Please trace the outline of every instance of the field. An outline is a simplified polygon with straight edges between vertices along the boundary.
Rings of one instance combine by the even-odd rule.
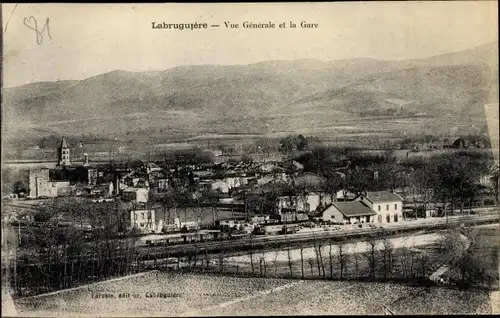
[[[156,316],[269,315],[332,314],[384,314],[390,312],[397,314],[491,314],[489,295],[486,291],[462,291],[440,288],[413,287],[397,284],[327,281],[290,280],[282,279],[230,277],[189,274],[176,274],[161,272],[151,272],[146,274],[84,287],[51,295],[15,300],[17,314],[26,316]],[[128,298],[119,298],[120,294],[130,294]],[[96,298],[105,296],[113,298]],[[154,293],[157,297],[151,297]]]
[[[407,137],[431,133],[437,136],[445,136],[452,139],[470,133],[478,133],[485,125],[484,118],[438,117],[427,116],[405,117],[398,118],[385,116],[345,118],[330,110],[325,114],[316,109],[303,113],[263,113],[256,117],[236,119],[232,121],[224,119],[213,120],[187,111],[159,111],[155,113],[136,113],[124,116],[86,119],[48,123],[23,127],[22,141],[17,127],[9,130],[4,140],[5,153],[3,159],[14,160],[40,160],[55,159],[55,143],[40,149],[36,147],[43,136],[66,136],[77,140],[84,139],[85,149],[91,161],[109,160],[111,150],[115,159],[127,159],[144,158],[157,154],[160,158],[162,153],[174,150],[199,147],[204,148],[216,144],[227,144],[239,149],[246,144],[252,144],[258,139],[265,138],[278,139],[289,134],[300,134],[317,137],[325,143],[340,146],[371,147]]]

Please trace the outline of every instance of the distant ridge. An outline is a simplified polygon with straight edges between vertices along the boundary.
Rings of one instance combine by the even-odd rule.
[[[92,131],[99,128],[97,118],[116,118],[115,125],[118,133],[146,130],[147,120],[133,125],[125,116],[136,114],[153,117],[163,113],[166,119],[164,126],[169,129],[181,129],[185,132],[195,134],[201,129],[210,129],[215,132],[232,122],[239,122],[242,127],[249,127],[264,116],[271,118],[278,111],[285,115],[268,124],[270,128],[289,127],[293,130],[308,128],[307,114],[313,114],[310,120],[318,122],[330,118],[355,118],[367,116],[409,116],[417,114],[479,117],[484,116],[484,104],[498,102],[498,41],[470,49],[421,59],[390,61],[361,58],[327,61],[310,59],[265,61],[246,65],[202,65],[180,66],[161,71],[133,72],[118,70],[80,80],[33,83],[10,88],[4,88],[2,106],[4,120],[9,123],[32,123],[41,126],[45,123],[89,119],[89,121],[68,127],[77,131]],[[303,117],[304,121],[292,120],[293,116]],[[166,116],[175,111],[178,117]]]

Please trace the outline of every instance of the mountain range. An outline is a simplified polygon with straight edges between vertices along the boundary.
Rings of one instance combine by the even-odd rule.
[[[194,135],[208,131],[242,133],[252,129],[257,132],[266,133],[264,122],[275,131],[293,131],[307,128],[313,122],[324,126],[336,120],[379,117],[444,116],[460,118],[484,118],[483,105],[498,101],[498,43],[494,42],[467,50],[420,59],[387,61],[357,58],[331,61],[309,60],[279,60],[232,66],[212,65],[180,66],[162,71],[142,72],[114,71],[85,79],[35,83],[3,89],[2,107],[4,122],[9,127],[36,127],[45,133],[56,132],[63,127],[67,134],[79,134],[86,130],[120,134],[147,130],[147,126],[183,131]],[[153,120],[130,121],[131,116],[157,119]],[[99,118],[109,118],[105,131]],[[243,123],[239,132],[234,122]],[[77,121],[77,125],[63,124]]]

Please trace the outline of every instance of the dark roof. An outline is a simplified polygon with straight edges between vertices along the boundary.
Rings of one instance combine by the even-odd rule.
[[[347,202],[335,202],[331,204],[336,207],[344,216],[349,217],[359,216],[372,215],[376,215],[376,212],[371,209],[366,205],[363,203],[359,201],[351,201]]]
[[[312,173],[307,172],[296,177],[294,181],[296,186],[308,188],[307,189],[321,190],[322,186],[326,180],[325,178]]]
[[[64,137],[63,137],[61,141],[60,149],[61,147],[61,149],[65,148],[69,148],[66,141]]]
[[[374,202],[386,202],[403,201],[403,199],[398,195],[394,193],[387,191],[375,191],[373,192],[367,192],[365,196],[369,201]]]

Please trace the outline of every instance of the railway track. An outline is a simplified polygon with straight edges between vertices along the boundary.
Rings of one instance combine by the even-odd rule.
[[[267,236],[252,236],[229,240],[221,240],[187,243],[172,245],[144,246],[136,247],[135,253],[133,257],[138,260],[144,260],[157,258],[174,257],[180,258],[192,255],[218,254],[222,253],[226,255],[235,253],[239,254],[257,250],[281,248],[294,247],[307,247],[313,244],[327,241],[347,238],[348,239],[361,239],[366,236],[377,234],[384,232],[391,236],[407,233],[416,233],[424,231],[445,229],[447,227],[455,227],[465,224],[485,225],[486,224],[499,223],[500,215],[477,215],[462,217],[439,220],[433,219],[432,222],[410,224],[412,223],[401,224],[380,228],[337,230],[333,230],[314,232]],[[85,257],[87,260],[98,259],[97,255],[90,251]],[[115,252],[119,252],[118,248]]]
[[[456,218],[449,220],[436,220],[435,222],[424,224],[407,224],[403,227],[388,227],[372,229],[342,230],[317,232],[315,233],[303,233],[274,236],[253,236],[242,239],[227,241],[213,241],[151,247],[143,247],[139,253],[152,256],[169,254],[171,256],[181,257],[192,254],[206,253],[232,252],[268,248],[299,245],[303,244],[347,237],[354,238],[385,232],[391,235],[408,232],[417,232],[423,230],[435,230],[458,226],[462,224],[489,224],[498,222],[500,218],[498,215],[485,215],[483,216],[477,216],[460,218]]]

